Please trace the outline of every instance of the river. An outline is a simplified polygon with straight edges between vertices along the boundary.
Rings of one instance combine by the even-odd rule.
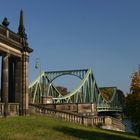
[[[134,131],[132,129],[132,125],[131,120],[127,119],[125,119],[124,118],[123,123],[126,127],[126,132],[130,133],[134,133]]]

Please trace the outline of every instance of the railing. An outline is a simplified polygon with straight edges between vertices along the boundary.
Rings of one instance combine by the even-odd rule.
[[[89,117],[91,116],[86,116],[80,115],[76,113],[67,111],[58,110],[45,107],[46,106],[36,105],[30,104],[29,108],[31,112],[37,113],[39,114],[43,114],[50,117],[57,118],[63,120],[64,120],[75,123],[82,124],[88,126],[97,126],[102,128],[114,130],[121,131],[125,131],[125,128],[121,121],[117,119],[113,118],[109,116],[95,116]]]
[[[8,103],[8,116],[18,116],[19,114],[19,103]],[[4,103],[0,103],[0,117],[3,117],[4,115]]]
[[[8,111],[10,116],[18,116],[19,114],[19,103],[8,103]]]
[[[0,103],[0,117],[2,117],[4,113],[4,103]]]
[[[20,37],[16,34],[12,32],[9,32],[9,38],[19,43],[20,41]]]
[[[0,25],[0,34],[4,36],[6,36],[6,29]]]
[[[40,106],[41,105],[30,105],[29,109],[30,109],[31,112],[39,113],[40,114],[44,114],[50,117],[56,118],[72,122],[76,123],[83,124],[83,116],[81,115],[76,114],[76,113],[64,111],[53,109],[48,108]]]
[[[122,110],[123,110],[121,106],[112,106],[112,107],[108,105],[108,106],[105,104],[101,104],[103,105],[97,105],[97,108],[98,112],[107,111],[115,111],[122,112]]]
[[[8,38],[18,43],[20,43],[20,38],[17,34],[6,28],[0,25],[0,35],[4,35],[3,36]]]

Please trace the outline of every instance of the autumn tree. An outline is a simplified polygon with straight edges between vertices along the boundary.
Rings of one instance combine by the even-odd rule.
[[[64,95],[62,96],[69,94],[69,92],[67,88],[60,86],[55,87],[57,88],[57,90],[62,94],[60,95]]]
[[[137,72],[136,72],[132,75],[132,79],[130,91],[132,94],[140,94],[140,66]]]
[[[131,83],[130,92],[126,98],[126,108],[128,117],[131,119],[134,131],[140,136],[140,69],[139,67],[138,71],[137,71],[133,74]]]

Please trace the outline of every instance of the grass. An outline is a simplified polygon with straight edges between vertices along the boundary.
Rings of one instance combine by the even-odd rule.
[[[49,118],[45,116],[40,116],[30,115],[32,116],[24,117],[2,118],[0,118],[0,140],[138,140],[138,137],[135,136],[130,134],[113,132],[114,131],[109,131],[96,128],[87,127],[70,123],[63,121],[50,118]]]

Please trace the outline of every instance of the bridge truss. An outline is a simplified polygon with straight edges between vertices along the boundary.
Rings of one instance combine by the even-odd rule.
[[[105,99],[102,94],[100,90],[100,88],[98,88],[96,81],[93,75],[93,73],[91,69],[84,69],[82,70],[75,70],[61,71],[41,72],[39,76],[29,85],[29,102],[35,104],[41,103],[42,96],[43,97],[49,97],[51,96],[53,100],[53,103],[96,103],[98,112],[103,111],[113,111],[122,112],[123,94],[122,92],[118,92],[117,88],[116,87],[112,87],[113,93],[112,92],[112,97],[108,100]],[[72,75],[78,77],[81,81],[77,87],[72,91],[69,93],[65,95],[61,95],[63,94],[57,89],[53,83],[53,81],[59,77],[63,76],[64,75]]]

